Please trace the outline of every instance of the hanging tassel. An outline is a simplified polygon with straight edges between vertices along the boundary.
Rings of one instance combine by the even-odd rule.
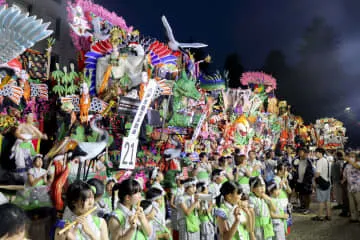
[[[37,142],[36,152],[39,153],[40,151],[40,147],[41,139],[38,139]]]

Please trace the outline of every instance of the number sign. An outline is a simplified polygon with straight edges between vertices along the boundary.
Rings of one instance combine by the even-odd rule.
[[[122,169],[134,169],[135,167],[137,151],[138,143],[138,139],[129,137],[124,137],[123,140],[121,154],[120,164],[119,168]]]

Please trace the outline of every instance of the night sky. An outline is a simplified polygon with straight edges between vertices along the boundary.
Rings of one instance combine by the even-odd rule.
[[[351,134],[352,144],[357,143],[360,136],[359,118],[360,108],[360,98],[358,94],[360,75],[359,61],[360,57],[360,13],[360,0],[303,0],[299,1],[279,0],[247,0],[219,1],[191,0],[172,1],[158,0],[117,0],[94,0],[99,4],[123,17],[128,24],[139,30],[142,34],[155,37],[162,41],[166,42],[161,17],[164,13],[172,27],[177,40],[185,42],[190,39],[196,42],[203,42],[209,45],[204,51],[213,57],[211,69],[222,69],[226,58],[229,54],[236,53],[240,56],[241,64],[248,70],[261,70],[267,56],[271,50],[281,50],[286,59],[286,63],[291,67],[296,65],[299,60],[298,50],[302,42],[302,37],[306,29],[315,17],[321,17],[332,27],[338,39],[337,58],[343,73],[340,77],[327,77],[322,84],[315,81],[310,81],[312,86],[296,88],[297,94],[294,95],[293,80],[291,76],[287,79],[278,79],[279,87],[283,86],[280,98],[292,100],[296,108],[296,113],[305,116],[305,120],[312,121],[319,117],[336,117],[345,122]],[[310,112],[309,103],[300,99],[305,96],[315,100],[311,102],[314,106]],[[351,107],[350,113],[343,112],[345,107]],[[337,94],[338,89],[345,89],[341,93]],[[322,94],[327,95],[326,97],[318,97]],[[321,61],[318,67],[322,68]],[[321,90],[317,91],[316,86]]]

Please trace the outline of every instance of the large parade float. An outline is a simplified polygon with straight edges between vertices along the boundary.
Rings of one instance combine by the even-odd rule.
[[[117,181],[129,176],[142,179],[145,184],[150,169],[157,167],[166,172],[165,185],[171,186],[175,181],[175,172],[181,171],[185,174],[200,152],[217,153],[224,156],[232,154],[236,150],[246,155],[249,150],[264,151],[271,149],[282,151],[288,146],[320,146],[331,149],[343,148],[346,141],[344,125],[339,121],[331,118],[320,119],[314,124],[306,125],[301,117],[293,114],[286,100],[279,100],[276,95],[277,81],[271,76],[262,72],[244,72],[240,80],[242,87],[234,89],[228,86],[228,74],[218,72],[208,76],[201,72],[201,64],[210,62],[212,58],[196,59],[191,51],[197,48],[207,48],[205,43],[181,43],[181,36],[176,36],[165,16],[159,17],[159,29],[166,32],[168,39],[157,39],[142,35],[140,31],[126,23],[123,18],[88,0],[68,1],[68,20],[71,38],[76,49],[77,63],[68,66],[50,65],[51,50],[56,43],[52,37],[51,25],[21,10],[15,6],[1,5],[0,12],[0,142],[2,170],[1,187],[7,197],[25,209],[31,211],[48,207],[56,208],[58,218],[64,210],[63,195],[68,185],[76,179],[86,180],[94,177],[103,180],[113,178]],[[42,158],[42,169],[46,169],[53,180],[51,184],[40,182],[32,186],[28,185],[27,173],[37,158]],[[31,49],[38,41],[47,41],[48,48],[40,52]]]

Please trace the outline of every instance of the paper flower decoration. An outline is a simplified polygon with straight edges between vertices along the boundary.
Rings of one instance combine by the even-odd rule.
[[[276,89],[277,85],[276,84],[276,79],[269,75],[265,73],[261,72],[246,72],[244,73],[243,73],[240,80],[241,84],[245,85],[254,84],[260,84],[268,86],[272,88],[272,89]]]
[[[0,8],[0,50],[1,48],[0,56],[0,65],[7,62],[23,53],[27,48],[31,48],[35,43],[44,39],[52,34],[52,30],[47,30],[50,24],[51,23],[43,23],[42,19],[36,19],[36,16],[29,17],[29,13],[25,14],[21,12],[19,8],[15,6],[8,8],[5,5]]]
[[[113,26],[117,26],[126,31],[127,32],[131,32],[133,28],[132,27],[128,27],[124,19],[113,12],[109,11],[101,6],[94,3],[90,0],[76,0],[74,1],[69,1],[67,9],[68,14],[68,18],[69,24],[80,26],[80,30],[81,29],[85,31],[92,29],[92,18],[95,16],[99,18],[103,21],[107,22]],[[84,50],[82,44],[81,35],[72,28],[70,32],[74,45],[77,50]],[[85,49],[86,51],[89,49]]]

